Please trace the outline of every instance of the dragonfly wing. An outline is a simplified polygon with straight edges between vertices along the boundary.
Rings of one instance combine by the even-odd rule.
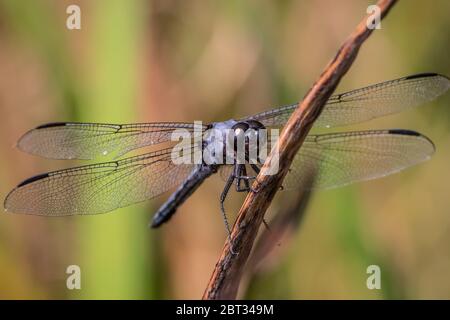
[[[402,111],[406,109],[411,108],[433,100],[447,91],[450,87],[450,80],[445,76],[433,73],[426,73],[409,76],[373,85],[341,94],[331,96],[325,105],[321,114],[314,125],[318,127],[327,127],[340,126],[358,123]],[[282,127],[299,104],[294,104],[257,114],[248,118],[260,121],[264,125],[270,127]]]
[[[113,155],[117,158],[132,150],[146,146],[157,144],[171,140],[172,133],[176,130],[186,130],[189,134],[194,132],[194,123],[161,123],[127,124],[122,125],[116,124],[74,123],[52,123],[40,126],[27,132],[18,142],[19,149],[26,152],[48,158],[57,159],[91,159]],[[206,126],[199,126],[200,133]]]
[[[11,212],[50,216],[78,215],[104,213],[122,207],[153,198],[180,184],[195,167],[191,164],[174,164],[171,158],[172,147],[134,157],[126,158],[122,160],[78,167],[47,173],[25,180],[9,193],[4,204],[6,210]]]
[[[413,131],[403,130],[382,130],[378,131],[366,131],[335,133],[319,135],[311,135],[307,137],[299,152],[295,157],[283,184],[286,189],[301,188],[308,182],[304,179],[311,179],[311,172],[314,177],[313,188],[332,188],[349,184],[355,182],[379,178],[399,171],[429,159],[435,150],[433,144],[428,138]]]

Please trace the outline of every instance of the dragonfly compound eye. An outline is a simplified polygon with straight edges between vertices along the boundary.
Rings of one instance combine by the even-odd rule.
[[[234,139],[234,143],[235,149],[238,144],[243,143],[245,138],[246,132],[249,128],[249,126],[247,123],[243,122],[238,122],[231,128],[232,132],[231,133],[233,141]]]

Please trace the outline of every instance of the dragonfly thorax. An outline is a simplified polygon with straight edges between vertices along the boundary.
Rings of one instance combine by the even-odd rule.
[[[248,120],[244,121],[230,121],[214,124],[211,129],[205,132],[204,141],[204,161],[208,164],[242,164],[246,163],[261,164],[259,155],[262,148],[266,147],[267,135],[267,130],[263,124],[254,120]]]

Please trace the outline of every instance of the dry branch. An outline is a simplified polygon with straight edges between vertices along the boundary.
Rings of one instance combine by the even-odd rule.
[[[292,161],[310,130],[314,122],[320,114],[324,105],[335,89],[341,79],[353,63],[362,44],[374,30],[367,28],[367,20],[374,18],[368,15],[359,23],[353,32],[342,45],[333,60],[328,64],[323,72],[301,102],[290,118],[280,136],[278,144],[279,158],[279,172],[275,175],[268,175],[269,164],[275,153],[271,153],[253,185],[259,191],[249,193],[242,206],[233,228],[231,238],[232,247],[238,254],[232,254],[229,241],[225,243],[222,253],[216,265],[202,299],[235,299],[247,260],[265,213],[273,198],[280,186],[290,166]],[[381,20],[385,16],[397,0],[381,0],[376,4],[380,9]]]
[[[270,222],[270,229],[265,228],[261,233],[257,240],[250,257],[246,265],[246,273],[253,273],[254,270],[258,269],[263,260],[279,245],[286,246],[288,241],[294,234],[299,227],[303,218],[311,196],[311,187],[314,182],[314,177],[311,171],[311,176],[305,178],[304,188],[295,193],[294,199],[290,205],[284,207],[278,211]]]
[[[270,229],[264,228],[256,240],[250,256],[245,266],[245,271],[239,286],[239,296],[245,295],[248,287],[258,276],[258,274],[274,268],[283,261],[283,255],[288,252],[296,233],[302,222],[311,197],[311,189],[304,188],[294,192],[292,197],[293,201],[288,204],[290,206],[281,208],[275,213],[274,217],[270,222]]]

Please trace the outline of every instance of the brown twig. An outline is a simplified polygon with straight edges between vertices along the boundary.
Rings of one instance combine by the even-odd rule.
[[[358,50],[371,33],[372,29],[367,28],[367,20],[374,18],[369,14],[359,23],[354,31],[343,44],[332,61],[328,65],[293,113],[281,134],[278,142],[279,172],[274,175],[269,175],[269,165],[277,155],[273,152],[269,155],[254,184],[258,191],[249,193],[242,206],[233,228],[231,236],[231,243],[236,254],[232,254],[229,240],[225,243],[222,253],[216,265],[202,299],[235,299],[244,268],[265,213],[287,172],[295,155],[298,151],[316,119],[320,114],[324,105],[337,86],[340,80],[348,70],[357,56]],[[397,0],[380,0],[377,4],[380,10],[380,19],[384,18]]]
[[[247,288],[252,281],[256,278],[259,271],[265,272],[270,268],[272,268],[282,260],[282,256],[290,246],[296,232],[300,226],[311,198],[311,191],[308,187],[308,181],[303,188],[294,193],[293,200],[286,209],[285,205],[275,213],[274,217],[270,222],[270,229],[265,228],[258,237],[256,241],[251,254],[247,262],[244,274],[240,282],[239,295],[245,294]]]
[[[277,212],[274,217],[270,222],[270,229],[266,229],[262,231],[255,244],[251,255],[247,262],[246,268],[247,268],[246,272],[252,273],[269,254],[279,245],[281,240],[283,239],[283,245],[285,245],[287,240],[292,236],[299,227],[303,218],[311,196],[311,187],[314,183],[315,173],[310,171],[309,177],[304,177],[302,188],[295,193],[295,198],[289,206],[285,206]]]

